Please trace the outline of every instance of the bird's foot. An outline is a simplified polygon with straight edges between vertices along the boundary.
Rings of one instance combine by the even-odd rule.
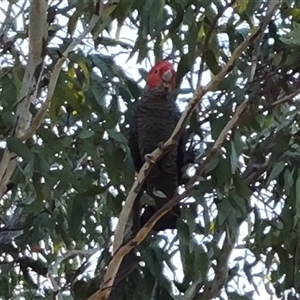
[[[164,142],[160,141],[162,142],[159,142],[158,147],[161,151],[165,151],[163,150],[165,149]]]
[[[155,164],[156,163],[153,156],[149,154],[146,154],[144,158],[145,160],[146,161],[147,161],[152,164]]]

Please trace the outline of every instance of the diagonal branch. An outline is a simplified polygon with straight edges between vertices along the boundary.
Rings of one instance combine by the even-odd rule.
[[[123,258],[131,250],[143,241],[149,233],[158,220],[175,206],[182,199],[188,196],[189,193],[209,162],[216,156],[227,136],[228,131],[232,129],[237,124],[248,103],[246,99],[237,109],[235,114],[225,127],[218,138],[204,163],[199,169],[196,175],[189,182],[186,186],[186,192],[180,195],[177,195],[154,214],[151,218],[139,231],[136,236],[124,245],[119,247],[114,247],[114,255],[108,266],[103,283],[99,291],[93,295],[87,300],[103,300],[108,299],[112,288],[114,284],[114,280]],[[274,14],[279,4],[279,0],[273,2],[273,7],[269,11],[263,22],[255,29],[251,35],[247,38],[236,48],[228,62],[218,74],[204,87],[197,88],[187,108],[182,115],[177,125],[170,138],[166,141],[162,150],[158,148],[152,152],[151,156],[155,162],[171,147],[176,144],[192,113],[203,97],[207,92],[214,89],[225,77],[234,68],[235,64],[243,52],[265,29],[268,23]],[[151,164],[146,162],[139,173],[138,177],[129,194],[126,201],[133,203],[138,191],[150,170]],[[121,239],[114,244],[119,243],[124,239],[121,234]]]

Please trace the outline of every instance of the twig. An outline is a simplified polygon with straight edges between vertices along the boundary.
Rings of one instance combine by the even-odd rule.
[[[287,102],[298,95],[299,95],[300,91],[296,91],[288,95],[282,97],[278,99],[269,105],[267,107],[262,109],[263,110],[269,109],[270,107],[274,107],[285,103]]]
[[[204,87],[197,88],[187,108],[182,115],[170,138],[166,141],[162,150],[158,148],[151,153],[152,160],[155,162],[166,152],[168,148],[177,143],[182,131],[184,130],[185,126],[196,106],[207,92],[215,88],[234,67],[235,63],[247,47],[265,28],[268,19],[271,19],[279,3],[274,1],[276,5],[275,4],[269,15],[265,17],[265,22],[255,29],[251,35],[247,38],[236,48],[228,62],[218,74],[213,78],[209,84]],[[108,299],[118,270],[122,260],[125,255],[136,246],[142,242],[151,230],[157,221],[182,199],[188,195],[188,193],[193,187],[198,178],[199,174],[196,175],[186,187],[186,192],[181,195],[177,195],[154,214],[151,218],[139,231],[134,238],[118,249],[114,247],[115,251],[114,255],[108,266],[103,283],[99,291],[93,295],[87,300],[103,300]],[[209,160],[216,155],[217,151],[225,140],[227,135],[227,131],[233,128],[239,119],[240,116],[246,107],[248,103],[246,100],[238,107],[234,116],[221,133],[214,146],[210,152],[204,164],[205,166]],[[150,163],[146,162],[143,166],[126,200],[125,206],[132,205],[137,194],[151,167]],[[115,245],[119,243],[123,240],[123,235],[119,235],[120,240]],[[201,165],[200,171],[204,171]]]
[[[252,58],[251,62],[252,64],[250,72],[250,75],[248,81],[250,83],[252,83],[255,77],[256,72],[257,68],[257,66],[260,54],[261,47],[261,43],[263,38],[263,34],[260,34],[258,38],[255,40],[255,44],[253,53],[252,54]]]

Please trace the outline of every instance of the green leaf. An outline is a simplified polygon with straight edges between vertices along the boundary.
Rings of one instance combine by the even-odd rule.
[[[220,72],[221,68],[218,64],[218,62],[216,58],[215,54],[210,48],[203,53],[203,58],[205,61],[207,65],[211,72],[215,75]]]
[[[233,211],[234,213],[234,209],[231,204],[227,196],[227,198],[223,199],[222,200],[218,205],[218,225],[221,226],[226,222],[229,217],[232,217]]]
[[[193,23],[195,18],[194,13],[195,13],[192,7],[193,6],[188,6],[185,13],[184,12],[183,23],[189,26],[191,26]]]
[[[131,101],[132,97],[132,96],[129,91],[130,90],[128,90],[123,86],[119,85],[118,87],[119,91],[119,93],[124,101],[128,103]]]
[[[248,183],[243,179],[239,176],[237,175],[233,177],[234,181],[234,186],[238,195],[242,197],[244,200],[248,200],[252,193],[251,189],[249,187]]]
[[[211,129],[212,138],[215,140],[216,140],[221,132],[228,122],[229,121],[226,116],[217,117],[213,114],[212,113],[209,117],[209,118]]]
[[[148,23],[149,31],[150,35],[155,36],[153,33],[153,31],[158,31],[160,27],[161,21],[163,16],[163,12],[165,4],[165,0],[155,1],[157,0],[147,0],[148,3],[149,1],[149,25]]]
[[[219,156],[216,157],[211,161],[208,163],[206,169],[205,169],[207,173],[209,173],[215,170],[215,169],[218,165],[220,160]]]
[[[294,181],[293,177],[294,171],[295,169],[292,170],[292,173],[290,170],[286,169],[284,172],[284,178],[285,188],[288,194],[294,183]]]
[[[176,79],[176,86],[179,86],[184,76],[191,70],[193,63],[193,57],[190,56],[192,55],[186,54],[182,55],[181,56],[180,61],[179,61],[177,70]]]
[[[15,82],[19,80],[17,78],[15,74],[14,81],[7,75],[6,75],[1,78],[1,89],[2,87],[1,96],[1,104],[5,107],[11,110],[16,103],[17,101],[18,90]]]
[[[112,19],[116,19],[115,18],[120,22],[122,23],[128,15],[132,8],[134,1],[135,0],[122,0],[124,1],[119,1],[116,7],[112,12],[111,15]]]
[[[128,88],[131,94],[136,100],[140,97],[141,93],[141,89],[140,88],[135,81],[132,80],[127,78],[126,81]]]
[[[68,221],[69,225],[69,234],[71,234],[71,236],[75,237],[79,230],[82,223],[83,216],[85,212],[86,212],[88,208],[87,206],[85,197],[81,197],[83,196],[79,194],[73,198],[71,206],[71,210]]]
[[[9,285],[10,287],[8,279],[4,277],[3,277],[1,278],[0,279],[0,284],[1,288],[0,290],[0,294],[4,299],[8,299],[9,297]]]
[[[87,130],[85,130],[80,133],[79,134],[78,136],[80,137],[78,138],[85,139],[92,137],[95,133],[93,130],[89,129]]]
[[[274,167],[273,167],[268,179],[268,183],[269,183],[274,179],[278,177],[278,176],[283,170],[285,166],[285,163],[282,161],[279,162],[274,164]]]
[[[249,1],[250,0],[237,0],[234,5],[235,10],[239,13],[242,13],[246,11]]]
[[[33,158],[33,155],[29,148],[18,138],[16,137],[9,137],[7,140],[7,145],[8,149],[17,155],[23,158],[26,162],[30,162]]]
[[[240,196],[233,193],[231,196],[231,198],[236,206],[237,207],[240,209],[241,213],[241,217],[244,218],[246,217],[247,211],[247,200],[249,199],[245,199],[241,197]],[[235,217],[239,216],[238,215],[236,212]],[[240,219],[240,216],[239,217]]]
[[[194,264],[194,268],[195,278],[199,278],[199,276],[202,276],[203,279],[203,274],[206,274],[208,270],[209,264],[209,259],[207,253],[203,252],[205,251],[199,247],[195,247],[194,253],[193,253],[195,257]]]
[[[72,143],[73,141],[72,137],[66,136],[68,137],[66,137],[61,140],[61,145],[65,148],[69,147]]]
[[[100,107],[104,108],[106,107],[105,98],[105,93],[104,84],[100,79],[95,73],[91,73],[91,82],[90,87],[97,102]]]
[[[155,253],[151,247],[149,247],[146,249],[145,256],[145,261],[151,273],[154,277],[159,277],[161,273],[161,270],[160,263],[162,263],[162,261],[158,261]]]
[[[148,50],[147,39],[140,35],[139,36],[136,41],[134,46],[128,59],[129,60],[133,57],[136,52],[138,52],[137,64],[144,60],[148,53]]]
[[[186,223],[181,220],[178,220],[177,224],[178,234],[180,238],[181,241],[188,245],[189,245],[190,240],[190,236],[189,227]]]
[[[231,170],[232,174],[235,174],[237,169],[238,169],[239,163],[238,156],[236,152],[234,142],[231,142],[231,153],[230,157],[231,165]]]
[[[106,130],[109,136],[115,140],[121,143],[127,144],[128,142],[128,141],[124,135],[120,132],[115,131],[117,130],[112,129],[108,129]]]
[[[300,217],[300,177],[298,174],[298,177],[296,181],[296,191],[295,208],[295,213],[294,222],[294,226],[299,223]]]
[[[227,175],[231,173],[231,170],[230,163],[229,159],[220,159],[218,164],[216,168],[212,171],[212,174],[214,174],[216,180],[219,187],[223,189],[224,189],[224,185],[225,185],[230,182],[230,177]]]

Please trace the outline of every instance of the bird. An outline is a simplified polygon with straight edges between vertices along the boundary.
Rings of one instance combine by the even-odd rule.
[[[176,82],[176,72],[173,64],[165,60],[158,62],[152,67],[147,76],[146,85],[141,97],[133,111],[130,124],[129,135],[129,147],[136,172],[139,172],[145,161],[149,158],[149,154],[153,152],[158,146],[160,147],[168,140],[176,126],[181,114],[176,102],[175,88]],[[134,211],[139,204],[140,199],[144,191],[155,200],[156,206],[147,205],[141,216],[136,217],[137,213],[133,212],[134,216],[133,224],[141,223],[133,226],[143,226],[153,215],[160,208],[175,195],[182,178],[182,169],[184,165],[185,144],[184,133],[179,138],[178,144],[169,151],[159,160],[154,164],[141,189],[136,199],[134,206]],[[168,213],[161,218],[153,227],[153,231],[162,231],[166,229],[175,229],[177,221],[181,214],[179,204]]]

